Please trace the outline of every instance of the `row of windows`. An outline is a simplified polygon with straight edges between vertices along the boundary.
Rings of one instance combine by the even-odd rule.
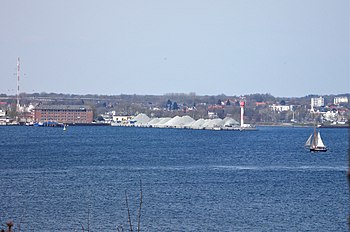
[[[63,121],[87,121],[87,119],[85,118],[56,118],[46,117],[42,117],[41,116],[40,121],[60,121],[58,122]]]
[[[37,111],[46,112],[93,112],[90,110],[85,110],[87,109],[81,110],[50,110],[42,109]]]
[[[86,115],[86,113],[68,113],[64,114],[60,113],[62,114],[54,113],[41,113],[41,115]]]
[[[84,116],[78,117],[80,116],[75,117],[71,116],[66,117],[62,116],[64,117],[50,116],[43,115],[43,116],[40,117],[43,118],[48,118],[53,119],[62,118],[66,119],[64,118],[75,119],[73,118],[78,119],[85,119],[88,117]]]

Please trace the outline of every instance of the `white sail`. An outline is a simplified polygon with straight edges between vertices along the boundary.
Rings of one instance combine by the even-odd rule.
[[[317,137],[317,147],[326,147],[323,142],[320,135],[320,132],[318,132]]]
[[[313,134],[311,134],[306,142],[304,146],[307,147],[309,147],[311,145],[312,135]]]

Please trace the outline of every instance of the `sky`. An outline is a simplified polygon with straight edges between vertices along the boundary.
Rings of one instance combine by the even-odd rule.
[[[20,92],[35,93],[102,94],[110,95],[129,94],[139,94],[160,95],[170,93],[195,93],[199,95],[240,95],[258,93],[267,93],[281,97],[298,97],[314,94],[320,95],[350,93],[350,0],[153,0],[76,0],[72,1],[52,0],[2,0],[0,6],[0,92],[9,95],[16,94],[16,75],[17,57],[20,57]]]

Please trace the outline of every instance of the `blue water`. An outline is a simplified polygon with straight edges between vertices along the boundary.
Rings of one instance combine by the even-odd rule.
[[[84,127],[72,126],[65,132],[60,128],[20,127],[0,127],[0,225],[11,218],[22,231],[82,231],[82,224],[86,230],[89,225],[91,231],[116,231],[116,226],[121,225],[128,230],[127,208],[125,202],[125,191],[127,192],[132,222],[136,230],[141,180],[143,197],[141,216],[141,231],[347,231],[347,219],[349,210],[347,181],[346,177],[349,143],[348,129],[322,129],[321,133],[325,144],[329,146],[327,153],[311,153],[302,147],[313,128],[303,128],[261,127],[258,131],[252,132],[110,127]]]

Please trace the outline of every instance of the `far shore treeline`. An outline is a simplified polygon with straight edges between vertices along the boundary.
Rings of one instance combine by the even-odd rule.
[[[262,94],[258,93],[254,94],[248,94],[243,96],[222,94],[218,95],[198,95],[195,93],[172,93],[161,95],[144,95],[130,94],[108,95],[87,94],[83,95],[73,94],[51,93],[21,93],[18,99],[21,106],[53,105],[84,105],[91,106],[93,109],[95,122],[103,120],[103,115],[111,111],[116,115],[136,115],[140,113],[144,113],[150,117],[171,117],[188,115],[195,119],[203,118],[207,118],[213,115],[220,118],[228,116],[238,120],[240,117],[240,101],[245,101],[245,120],[250,123],[260,124],[269,123],[290,123],[290,121],[303,123],[308,122],[324,122],[326,112],[330,112],[336,114],[337,120],[345,120],[349,119],[350,113],[350,104],[348,101],[335,104],[335,98],[343,98],[350,99],[350,93],[321,95],[313,94],[301,97],[275,97],[268,93]],[[9,117],[14,117],[16,113],[17,95],[12,95],[0,94],[0,110],[5,111]],[[311,98],[324,98],[324,105],[315,107],[311,107]],[[277,109],[276,106],[282,106]]]

